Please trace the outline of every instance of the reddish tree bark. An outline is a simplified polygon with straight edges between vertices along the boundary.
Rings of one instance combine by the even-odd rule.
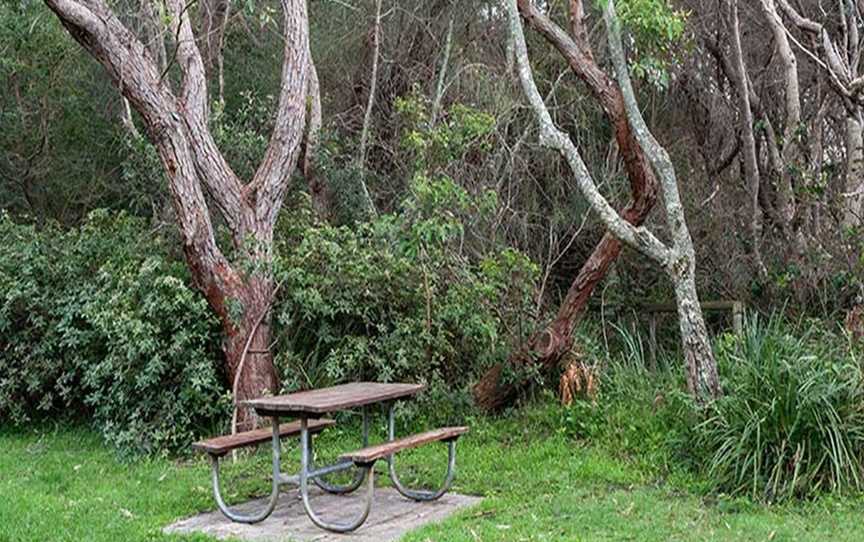
[[[636,140],[627,118],[621,88],[596,64],[584,25],[584,8],[581,0],[570,0],[570,34],[563,30],[529,0],[518,0],[520,14],[529,26],[541,34],[568,62],[575,75],[584,82],[612,125],[629,180],[631,191],[631,200],[619,214],[630,223],[637,226],[643,224],[657,200],[657,181],[642,148]],[[503,378],[506,367],[517,368],[536,363],[545,370],[553,368],[572,345],[572,330],[584,312],[591,295],[621,252],[622,243],[607,231],[573,281],[554,319],[543,329],[538,331],[504,363],[493,366],[481,378],[473,389],[476,404],[486,410],[498,410],[514,400],[520,387],[519,382],[508,382]]]
[[[280,97],[273,132],[263,160],[252,179],[243,184],[220,153],[208,128],[209,102],[205,64],[193,33],[188,6],[181,0],[166,0],[173,49],[171,57],[181,74],[179,88],[174,90],[148,49],[119,19],[105,0],[44,0],[70,34],[105,68],[115,85],[139,114],[149,139],[156,148],[165,169],[187,261],[194,280],[221,322],[224,333],[223,348],[229,383],[238,382],[235,401],[275,391],[279,385],[270,355],[257,353],[268,349],[270,337],[268,315],[275,290],[269,268],[275,223],[297,161],[307,122],[310,62],[306,0],[283,0],[284,48]],[[205,191],[228,226],[239,263],[230,262],[217,245]],[[240,425],[252,425],[255,421],[252,415],[240,415]],[[252,344],[238,378],[246,342]]]

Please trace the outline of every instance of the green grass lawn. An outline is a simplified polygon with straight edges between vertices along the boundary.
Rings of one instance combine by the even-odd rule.
[[[861,525],[864,500],[827,499],[805,504],[766,507],[743,501],[699,496],[687,489],[691,484],[680,481],[658,481],[658,469],[567,438],[557,433],[547,420],[549,409],[533,408],[513,414],[505,420],[472,420],[472,432],[459,443],[456,491],[486,497],[482,504],[440,524],[432,525],[406,536],[406,541],[576,540],[693,541],[716,540],[796,540],[864,541],[864,529]],[[205,537],[171,537],[161,534],[162,527],[178,518],[215,507],[210,494],[208,464],[202,459],[122,462],[101,444],[98,435],[83,427],[42,428],[25,430],[0,427],[0,542],[25,541],[84,541],[209,540]],[[267,491],[268,454],[263,449],[226,468],[226,487],[237,488],[229,496],[236,502]],[[442,446],[432,446],[409,452],[400,464],[409,479],[431,479],[441,474],[446,453]],[[347,427],[330,430],[319,447],[326,456],[358,444]],[[286,443],[285,470],[296,467],[294,444]]]

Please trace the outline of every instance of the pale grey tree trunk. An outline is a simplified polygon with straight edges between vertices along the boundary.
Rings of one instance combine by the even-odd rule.
[[[801,112],[800,87],[798,72],[798,63],[774,0],[761,0],[762,9],[774,39],[784,78],[784,101],[786,118],[781,155],[775,167],[779,179],[777,212],[787,236],[794,237],[792,223],[796,215],[795,188],[791,172],[799,168],[792,167],[801,163],[801,153],[797,133],[800,129],[802,116]]]
[[[686,363],[688,388],[698,401],[706,401],[718,397],[721,393],[716,362],[710,343],[695,284],[695,253],[680,196],[675,169],[667,152],[648,129],[636,100],[620,35],[620,23],[616,16],[614,0],[609,0],[604,13],[610,52],[616,74],[624,95],[626,111],[636,135],[658,176],[664,198],[667,222],[672,239],[672,245],[666,267],[667,273],[674,284],[683,351]]]
[[[372,121],[372,115],[377,93],[378,73],[379,69],[382,15],[382,0],[376,0],[373,33],[372,68],[370,74],[370,86],[365,109],[361,133],[358,159],[359,180],[361,192],[368,212],[373,217],[377,215],[377,210],[368,188],[365,176],[368,142]]]
[[[719,396],[721,389],[715,360],[704,319],[695,283],[695,257],[692,253],[681,258],[678,264],[667,271],[674,285],[678,318],[689,391],[695,398],[706,398]]]
[[[730,39],[732,46],[732,62],[729,76],[733,79],[741,106],[740,123],[742,134],[742,145],[743,167],[749,190],[751,212],[750,225],[753,258],[756,269],[761,276],[767,275],[767,270],[763,261],[761,249],[762,241],[762,224],[763,218],[759,200],[759,195],[761,183],[760,173],[758,168],[754,130],[754,119],[750,99],[750,92],[747,72],[742,50],[738,10],[738,0],[727,0]]]
[[[449,20],[447,33],[445,39],[445,43],[442,55],[441,65],[439,71],[429,119],[429,127],[433,129],[437,121],[439,115],[445,89],[446,75],[448,70],[450,57],[451,53],[455,14]]]
[[[671,246],[667,246],[645,227],[632,225],[619,215],[599,191],[577,148],[568,135],[555,125],[534,81],[516,0],[507,0],[510,28],[514,38],[514,54],[518,73],[525,94],[533,110],[540,129],[540,143],[556,150],[565,158],[583,195],[611,233],[655,262],[665,271],[674,284],[682,337],[682,346],[687,367],[688,387],[697,401],[705,402],[721,395],[715,360],[710,344],[695,286],[695,256],[679,193],[675,170],[666,150],[659,144],[648,129],[635,98],[621,41],[620,31],[613,0],[608,1],[604,16],[607,28],[608,42],[618,82],[622,91],[626,113],[635,136],[659,179],[664,198],[666,217],[672,240]]]
[[[861,225],[864,200],[864,128],[860,118],[849,117],[846,121],[846,173],[845,192],[843,196],[843,226],[849,228]]]

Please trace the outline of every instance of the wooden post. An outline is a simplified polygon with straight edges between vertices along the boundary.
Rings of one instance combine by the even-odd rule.
[[[741,336],[743,333],[743,322],[744,310],[743,303],[739,302],[734,302],[732,310],[733,325],[733,329],[737,336]]]

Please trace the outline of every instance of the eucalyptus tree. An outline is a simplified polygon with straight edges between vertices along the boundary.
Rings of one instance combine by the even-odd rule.
[[[595,58],[587,26],[587,17],[583,0],[568,0],[569,32],[554,22],[552,18],[531,0],[518,0],[517,5],[521,16],[530,27],[538,32],[566,61],[573,74],[583,82],[593,98],[600,106],[614,133],[615,140],[630,184],[631,200],[620,212],[621,218],[637,227],[644,222],[655,204],[657,195],[657,182],[656,177],[626,115],[624,96],[618,83],[602,69]],[[564,298],[559,305],[555,318],[532,336],[525,345],[511,356],[507,364],[517,367],[535,363],[548,369],[555,366],[562,356],[571,349],[573,328],[584,313],[593,291],[606,275],[621,252],[622,242],[608,230],[574,277]],[[474,388],[475,401],[483,408],[491,410],[499,408],[513,398],[517,388],[503,377],[507,366],[499,363],[487,371]],[[508,51],[513,51],[514,43],[512,33],[508,43]]]
[[[797,8],[787,0],[761,0],[767,21],[776,39],[781,40],[784,33],[793,45],[779,50],[782,61],[787,68],[787,80],[789,85],[797,85],[791,80],[798,77],[795,67],[795,51],[818,66],[829,86],[836,94],[846,113],[845,121],[847,166],[845,190],[842,195],[842,225],[849,227],[857,226],[861,223],[864,198],[864,121],[861,114],[864,103],[864,73],[861,68],[861,59],[864,47],[860,34],[864,29],[864,3],[859,0],[841,0],[834,2],[827,8],[811,3],[799,4]],[[787,103],[787,111],[794,113],[795,103]],[[810,8],[811,13],[804,12],[802,7]]]
[[[280,93],[273,131],[263,159],[251,179],[240,180],[217,147],[208,125],[211,111],[206,64],[192,25],[192,5],[180,0],[166,0],[159,24],[166,25],[167,50],[166,69],[161,69],[150,47],[134,34],[107,0],[44,0],[72,37],[105,69],[116,87],[138,114],[147,138],[156,148],[165,171],[188,266],[195,282],[222,323],[227,374],[234,386],[235,400],[252,397],[277,390],[277,376],[268,350],[270,339],[269,314],[276,287],[270,269],[275,224],[308,133],[307,96],[315,81],[310,55],[306,0],[281,0],[284,45]],[[214,226],[214,211],[218,213],[230,235],[230,246],[219,246]],[[251,415],[243,421],[255,422]]]
[[[635,96],[622,43],[620,22],[617,17],[614,0],[607,0],[604,12],[608,45],[616,77],[624,99],[625,112],[634,134],[658,179],[663,196],[665,215],[671,239],[667,245],[645,227],[632,224],[620,216],[601,193],[575,145],[568,135],[556,126],[534,80],[519,13],[518,0],[507,0],[507,5],[517,70],[523,90],[539,125],[541,144],[557,151],[566,160],[581,192],[607,228],[616,238],[639,251],[662,268],[674,286],[683,351],[685,359],[688,388],[697,401],[704,402],[719,396],[721,392],[716,363],[707,333],[695,284],[695,256],[681,201],[675,169],[666,150],[654,137],[646,125]]]

